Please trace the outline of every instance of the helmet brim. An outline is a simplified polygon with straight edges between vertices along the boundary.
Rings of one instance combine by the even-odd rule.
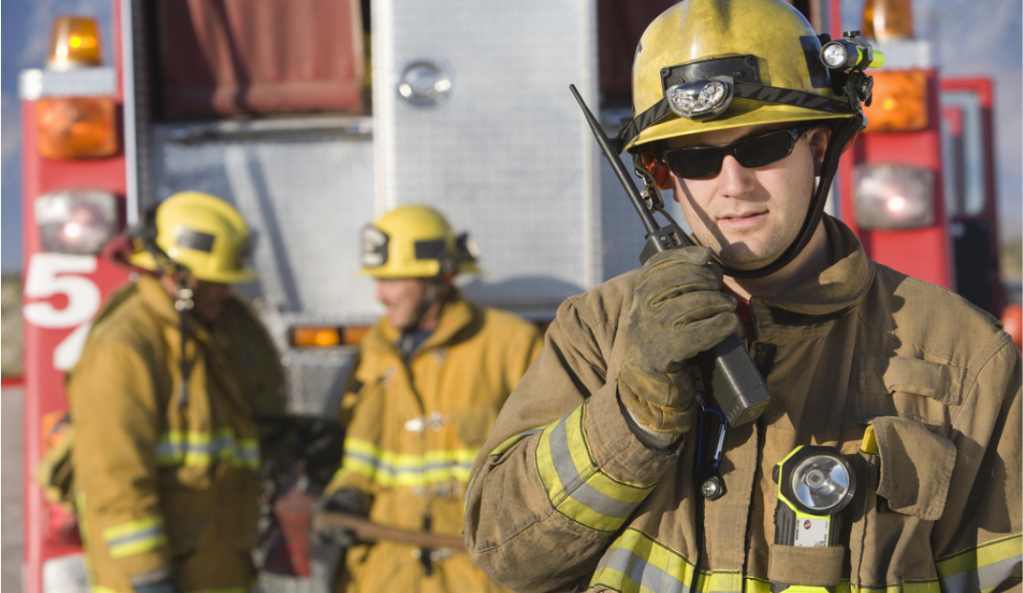
[[[646,145],[660,141],[702,133],[752,126],[802,122],[816,120],[835,120],[853,118],[853,113],[829,113],[801,107],[779,104],[766,105],[758,102],[741,99],[737,99],[729,109],[728,115],[702,122],[679,117],[645,128],[625,149],[634,152]]]
[[[188,270],[195,278],[201,281],[228,284],[237,284],[250,282],[256,279],[256,275],[253,270],[246,268],[242,268],[237,270],[216,272],[198,273],[193,270]],[[131,255],[128,260],[132,265],[146,270],[158,272],[163,271],[157,263],[154,257],[148,252],[143,251]]]

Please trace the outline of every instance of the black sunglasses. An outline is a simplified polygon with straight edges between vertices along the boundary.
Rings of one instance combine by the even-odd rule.
[[[677,177],[695,179],[714,177],[719,173],[725,156],[730,154],[743,166],[749,168],[761,167],[785,158],[791,153],[798,139],[808,130],[816,126],[803,125],[771,130],[757,134],[746,136],[726,146],[721,147],[709,146],[698,146],[670,148],[662,152],[661,159]]]

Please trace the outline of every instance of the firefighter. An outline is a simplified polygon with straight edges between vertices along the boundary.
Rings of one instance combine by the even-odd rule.
[[[863,124],[860,107],[871,89],[862,63],[826,70],[818,37],[800,13],[783,0],[686,0],[656,17],[641,36],[633,67],[634,117],[619,137],[654,187],[671,188],[699,245],[659,252],[640,267],[563,303],[547,332],[544,349],[503,409],[472,473],[466,504],[466,543],[474,560],[497,581],[521,593],[548,591],[832,591],[837,590],[940,591],[1019,590],[1021,558],[1020,353],[990,317],[954,295],[869,260],[857,239],[840,220],[821,214],[839,154]],[[755,422],[728,427],[719,451],[716,446],[715,411],[698,354],[739,332],[771,394],[767,409]],[[852,36],[834,50],[858,62],[868,51]],[[821,456],[794,470],[791,463],[810,444]],[[793,525],[786,502],[794,499],[811,510]]]
[[[155,220],[137,232],[127,259],[136,268],[149,271],[115,294],[98,314],[67,387],[75,441],[72,454],[77,504],[92,590],[99,593],[182,593],[197,591],[247,592],[256,577],[250,554],[256,544],[261,491],[257,416],[284,413],[283,371],[271,339],[250,310],[233,293],[230,286],[253,279],[253,273],[242,264],[249,244],[249,227],[234,208],[215,196],[186,191],[169,197],[156,208]]]
[[[538,330],[531,324],[507,312],[478,306],[464,299],[452,282],[457,274],[478,272],[465,235],[456,236],[441,213],[425,205],[405,205],[389,211],[362,230],[361,271],[375,280],[377,298],[386,312],[362,341],[356,387],[350,396],[357,398],[347,430],[342,465],[327,490],[325,510],[367,516],[374,524],[431,534],[461,535],[463,498],[472,462],[505,400],[542,346]],[[464,551],[440,547],[420,548],[396,541],[381,541],[371,545],[357,545],[347,551],[346,576],[338,588],[354,592],[406,591],[410,592],[499,591],[470,561]]]

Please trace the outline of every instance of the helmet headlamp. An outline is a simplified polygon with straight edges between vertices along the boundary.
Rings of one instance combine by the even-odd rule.
[[[861,71],[870,68],[877,68],[884,65],[884,53],[872,47],[861,35],[859,31],[850,31],[843,34],[843,38],[830,41],[822,46],[819,53],[822,63],[830,69],[845,72],[849,72],[857,70]]]
[[[665,94],[669,106],[673,112],[680,116],[695,120],[701,120],[710,119],[723,113],[730,105],[734,96],[734,87],[731,80],[725,77],[715,79],[694,81],[694,82],[673,85],[667,88]]]
[[[374,268],[382,266],[387,262],[388,256],[388,247],[389,239],[387,233],[370,224],[362,227],[360,235],[360,257],[362,266],[368,268]]]

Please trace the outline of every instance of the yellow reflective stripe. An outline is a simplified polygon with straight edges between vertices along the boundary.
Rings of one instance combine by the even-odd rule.
[[[104,529],[103,535],[106,540],[117,539],[126,536],[130,536],[142,531],[148,530],[154,527],[162,528],[163,521],[161,516],[150,516],[144,518],[130,521],[123,523]]]
[[[602,472],[593,461],[583,430],[584,406],[579,406],[567,416],[545,427],[541,433],[536,452],[536,463],[540,477],[552,506],[564,515],[585,526],[602,531],[614,531],[620,528],[635,508],[653,490],[653,485],[644,485],[618,480]]]
[[[418,486],[451,481],[468,482],[473,462],[477,453],[476,449],[457,449],[429,451],[421,454],[401,454],[382,449],[369,442],[356,439],[346,439],[345,452],[341,471],[358,474],[381,486]]]
[[[737,571],[716,571],[706,572],[702,571],[697,580],[696,590],[702,593],[722,593],[741,592],[744,580],[741,574]],[[746,578],[746,582],[752,581],[755,579]]]
[[[110,554],[113,558],[120,558],[150,551],[158,548],[166,543],[166,537],[163,531],[163,520],[159,517],[147,517],[107,528],[102,532]]]
[[[159,536],[117,545],[109,545],[109,551],[112,558],[121,558],[152,551],[157,549],[166,544],[167,540],[165,536],[161,534]]]
[[[240,586],[236,587],[211,588],[203,589],[193,589],[188,591],[188,593],[248,593],[251,591],[251,587],[245,586]],[[108,587],[96,585],[92,585],[90,588],[91,593],[131,593],[129,592],[124,592]]]
[[[590,587],[599,586],[626,593],[773,593],[772,584],[764,578],[744,577],[737,570],[699,571],[682,555],[660,544],[638,530],[627,528],[610,546],[599,561],[590,583]],[[882,587],[866,587],[851,585],[848,580],[842,580],[835,589],[835,593],[950,593],[936,580],[906,583]]]
[[[645,593],[649,592],[680,593],[688,593],[695,574],[695,567],[680,555],[659,544],[640,532],[631,528],[625,530],[611,545],[599,562],[590,583],[590,587],[603,586],[624,593]]]
[[[499,456],[509,449],[521,440],[527,437],[542,431],[544,427],[538,427],[510,436],[504,440],[488,453],[488,456]]]
[[[949,593],[984,593],[995,588],[1013,575],[1023,561],[1023,534],[1016,534],[988,542],[977,547],[938,561],[937,566],[943,590]]]
[[[170,431],[162,435],[156,451],[157,462],[162,465],[208,466],[215,460],[222,460],[241,466],[255,469],[259,467],[260,457],[258,440],[254,438],[237,438],[232,430],[224,429],[214,434],[189,431]]]
[[[872,587],[856,585],[850,585],[846,580],[839,584],[836,593],[942,593],[942,588],[938,580],[929,580],[927,581],[905,582],[901,584],[878,587]]]

